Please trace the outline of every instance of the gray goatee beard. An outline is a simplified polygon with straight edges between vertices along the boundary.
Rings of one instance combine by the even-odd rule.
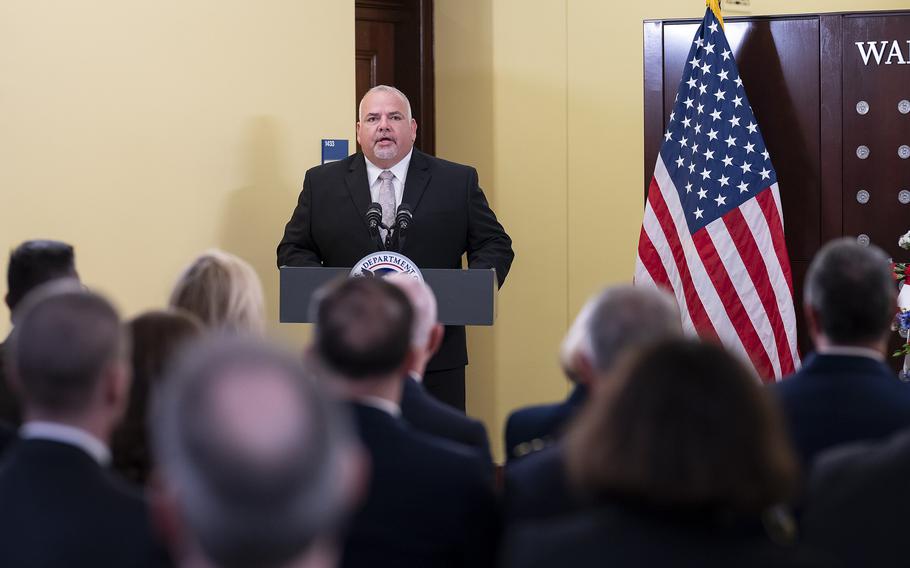
[[[374,153],[377,158],[381,159],[386,160],[394,158],[397,152],[397,144],[393,144],[393,146],[382,148],[376,148],[374,144]]]

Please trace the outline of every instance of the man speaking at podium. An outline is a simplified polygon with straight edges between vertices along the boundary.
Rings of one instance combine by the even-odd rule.
[[[504,281],[514,256],[510,239],[496,218],[479,186],[475,168],[435,158],[413,148],[417,128],[407,97],[394,87],[380,85],[369,90],[360,102],[356,134],[362,151],[345,159],[312,168],[306,174],[299,200],[277,249],[278,266],[308,266],[351,267],[364,256],[391,243],[384,228],[378,237],[370,231],[365,215],[373,202],[382,207],[382,225],[393,227],[399,206],[405,204],[413,215],[401,253],[410,258],[420,268],[461,268],[461,256],[466,252],[469,268],[495,269],[500,287]],[[447,326],[441,347],[428,364],[424,384],[428,391],[441,400],[461,410],[465,407],[464,368],[467,363],[465,332],[462,326]]]

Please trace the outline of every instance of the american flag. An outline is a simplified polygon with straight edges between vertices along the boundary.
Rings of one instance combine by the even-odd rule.
[[[790,265],[784,238],[783,217],[776,175],[747,97],[721,23],[710,6],[694,37],[650,185],[639,242],[635,284],[665,287],[675,294],[682,313],[684,328],[706,338],[718,338],[727,347],[748,357],[763,380],[778,380],[799,367]]]

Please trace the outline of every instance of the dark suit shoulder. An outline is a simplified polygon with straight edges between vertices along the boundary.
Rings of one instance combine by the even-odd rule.
[[[764,536],[741,528],[703,522],[697,518],[694,522],[674,521],[605,506],[568,517],[522,524],[512,529],[506,537],[504,567],[521,567],[570,566],[577,568],[600,566],[674,566],[679,567],[746,566],[750,567],[819,566],[824,565],[802,555],[801,551],[775,546]]]
[[[562,402],[529,406],[514,411],[508,417],[505,430],[505,440],[507,456],[507,460],[520,458],[549,446],[557,441],[567,423],[587,398],[587,389],[577,384],[568,398]]]
[[[550,438],[553,434],[553,423],[562,405],[558,404],[546,404],[526,407],[514,411],[508,416],[505,429],[505,441],[508,454],[507,459],[522,457],[533,451],[537,451],[553,442]]]
[[[3,553],[4,561],[16,566],[156,566],[167,563],[163,549],[154,538],[146,505],[138,490],[116,478],[80,449],[61,443],[43,440],[21,439],[7,452],[0,467],[0,532],[7,541]]]
[[[860,443],[834,448],[820,455],[813,472],[813,478],[821,478],[832,475],[845,474],[849,475],[866,473],[874,475],[876,472],[899,467],[903,470],[910,470],[910,430],[905,430],[896,434],[886,441],[879,443]]]
[[[413,378],[408,378],[405,382],[401,404],[403,418],[412,426],[419,431],[460,443],[478,450],[484,458],[491,461],[488,439],[486,429],[481,422],[466,416],[434,398]]]

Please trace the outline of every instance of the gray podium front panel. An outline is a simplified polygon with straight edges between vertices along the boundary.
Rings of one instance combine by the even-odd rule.
[[[497,284],[494,270],[468,269],[421,269],[421,273],[437,298],[439,322],[448,325],[492,325],[495,320]],[[300,267],[281,267],[280,272],[280,323],[311,323],[310,304],[313,294],[322,286],[335,279],[348,277],[350,268]]]

